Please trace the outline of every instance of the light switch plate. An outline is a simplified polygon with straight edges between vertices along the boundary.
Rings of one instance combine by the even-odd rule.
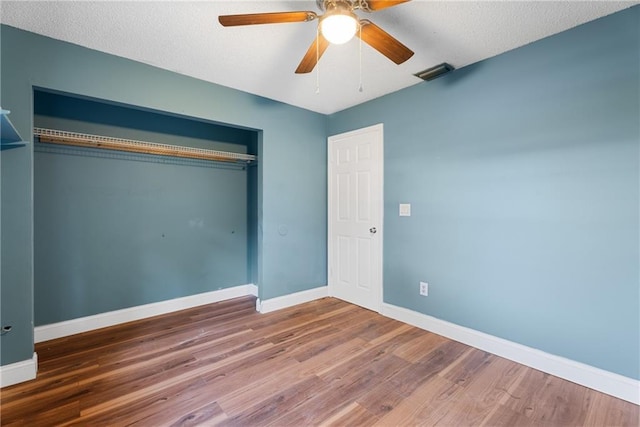
[[[411,204],[405,204],[401,203],[400,205],[399,203],[399,216],[411,216]]]

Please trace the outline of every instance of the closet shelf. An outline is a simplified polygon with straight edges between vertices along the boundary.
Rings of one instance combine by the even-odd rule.
[[[0,108],[1,118],[0,126],[1,140],[1,149],[23,146],[27,144],[27,142],[23,140],[7,116],[11,112]]]
[[[95,135],[41,128],[34,128],[34,136],[38,138],[40,142],[46,143],[112,150],[164,156],[187,158],[221,162],[249,164],[256,160],[256,156],[247,154],[172,145]]]

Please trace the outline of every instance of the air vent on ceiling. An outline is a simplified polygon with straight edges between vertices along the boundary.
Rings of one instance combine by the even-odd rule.
[[[414,74],[416,76],[426,81],[429,81],[437,78],[455,69],[454,67],[447,63],[443,63]]]

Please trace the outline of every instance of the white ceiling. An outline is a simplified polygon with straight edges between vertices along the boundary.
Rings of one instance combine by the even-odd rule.
[[[218,15],[282,11],[309,10],[319,13],[315,1],[245,0],[223,1],[14,1],[0,0],[0,21],[5,24],[251,93],[322,113],[332,113],[421,82],[413,73],[444,62],[460,68],[634,5],[640,1],[440,1],[416,0],[370,14],[358,11],[359,16],[368,18],[416,52],[405,64],[396,65],[364,43],[361,50],[363,92],[359,92],[359,43],[357,38],[342,46],[330,46],[320,61],[319,74],[295,75],[294,71],[316,35],[316,22],[262,25],[224,28],[217,21]],[[319,78],[319,93],[315,92]]]

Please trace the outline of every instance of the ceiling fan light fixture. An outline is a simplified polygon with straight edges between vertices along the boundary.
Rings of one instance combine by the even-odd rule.
[[[333,13],[331,12],[324,15],[321,19],[319,24],[322,35],[326,40],[333,44],[344,44],[353,38],[358,28],[358,22],[354,14],[350,11],[338,8]]]
[[[310,73],[316,66],[326,49],[332,44],[343,44],[351,40],[356,34],[360,41],[360,63],[362,54],[361,50],[363,42],[367,44],[390,60],[397,64],[402,64],[415,53],[388,33],[367,19],[360,19],[354,11],[358,9],[367,12],[372,12],[410,1],[411,0],[316,0],[317,8],[324,12],[321,16],[311,11],[269,12],[261,13],[230,15],[221,15],[217,18],[222,26],[229,27],[249,25],[303,22],[318,20],[316,27],[316,36],[295,71],[296,75]]]

